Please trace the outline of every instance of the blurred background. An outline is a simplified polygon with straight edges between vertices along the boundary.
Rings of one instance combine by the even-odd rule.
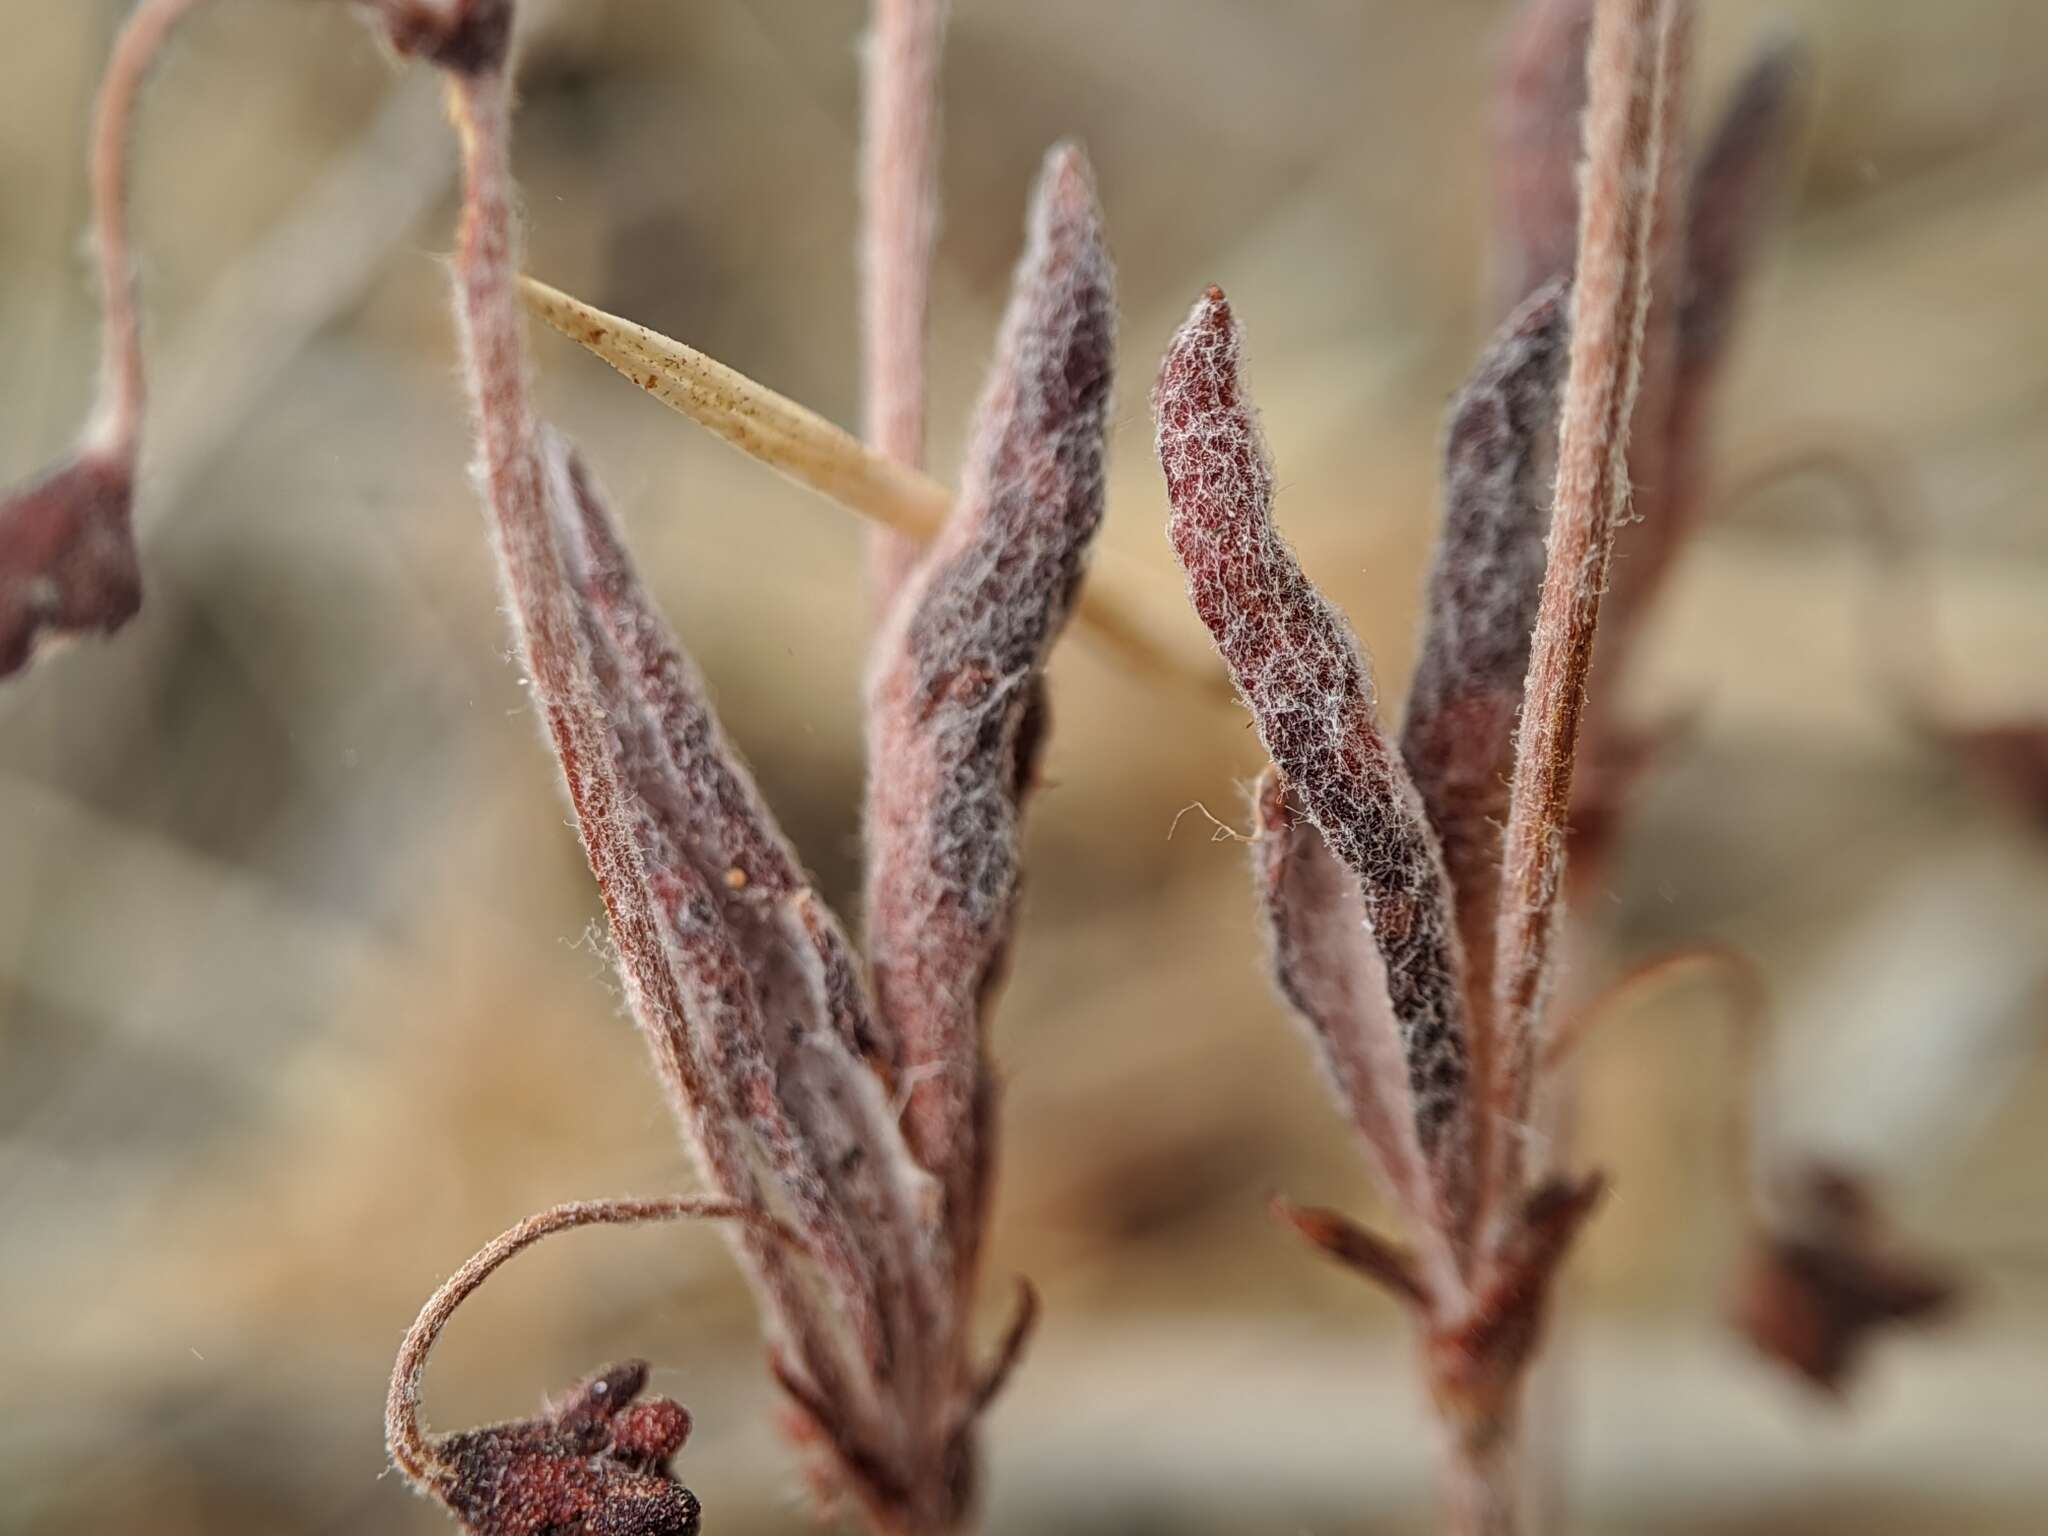
[[[222,0],[189,25],[144,105],[137,177],[155,386],[141,503],[147,608],[114,642],[75,645],[0,689],[0,1533],[437,1532],[441,1517],[383,1475],[380,1405],[396,1341],[433,1285],[492,1233],[558,1199],[686,1187],[691,1175],[597,939],[598,906],[508,649],[475,503],[443,289],[453,167],[432,82],[391,68],[340,6]],[[1763,1085],[1778,1138],[1873,1177],[1904,1234],[1968,1278],[1969,1307],[1953,1324],[1882,1341],[1846,1404],[1816,1398],[1723,1324],[1746,1221],[1726,1124],[1754,1086],[1712,987],[1643,993],[1588,1049],[1579,1150],[1617,1183],[1574,1266],[1539,1417],[1579,1532],[2038,1532],[2048,1411],[2048,826],[1901,719],[1881,662],[1889,645],[1930,666],[1959,722],[2047,714],[2048,10],[2035,0],[1721,0],[1702,7],[1701,120],[1771,26],[1803,32],[1818,71],[1809,134],[1719,402],[1714,481],[1732,489],[1798,441],[1862,446],[1919,532],[1912,603],[1878,582],[1860,499],[1813,475],[1732,499],[1683,557],[1639,653],[1595,672],[1643,715],[1692,721],[1638,792],[1573,937],[1575,998],[1674,945],[1732,943],[1763,968],[1779,1019]],[[1298,1247],[1264,1211],[1275,1191],[1372,1214],[1371,1183],[1264,973],[1241,850],[1185,806],[1237,823],[1258,747],[1238,714],[1069,639],[1053,667],[1056,733],[1031,828],[1025,920],[994,1039],[1009,1085],[990,1301],[1028,1271],[1048,1302],[1040,1342],[990,1424],[993,1532],[1420,1532],[1432,1528],[1430,1433],[1396,1309]],[[1281,477],[1280,519],[1374,653],[1390,709],[1404,690],[1433,525],[1439,416],[1485,333],[1488,85],[1503,1],[960,0],[945,58],[944,216],[933,330],[935,470],[951,475],[1043,148],[1075,134],[1093,155],[1121,276],[1123,351],[1107,538],[1149,581],[1132,598],[1197,655],[1202,638],[1176,593],[1145,397],[1167,335],[1205,283],[1231,290]],[[861,6],[853,0],[581,0],[536,5],[518,143],[536,273],[856,424],[855,170]],[[533,338],[544,404],[606,475],[647,571],[824,890],[851,916],[857,891],[862,544],[852,520],[717,445],[561,341]],[[680,1467],[726,1536],[807,1530],[749,1304],[715,1235],[671,1229],[565,1237],[512,1267],[456,1321],[428,1379],[428,1419],[448,1429],[517,1414],[600,1360],[644,1353],[700,1425]],[[84,125],[121,0],[0,1],[0,480],[61,453],[90,394],[95,319],[85,249]]]

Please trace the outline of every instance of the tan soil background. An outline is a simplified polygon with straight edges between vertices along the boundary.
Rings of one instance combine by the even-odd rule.
[[[428,82],[394,75],[338,6],[223,0],[192,24],[144,108],[138,216],[157,369],[143,510],[148,608],[116,643],[77,646],[0,691],[0,1533],[435,1532],[439,1517],[381,1476],[378,1414],[391,1352],[418,1303],[469,1250],[531,1208],[576,1196],[682,1187],[689,1172],[592,934],[597,907],[506,647],[475,505],[443,301],[449,151]],[[1692,711],[1696,726],[1647,786],[1578,942],[1580,991],[1666,946],[1708,938],[1742,945],[1766,968],[1784,1024],[1776,1097],[1798,1141],[1846,1151],[1882,1176],[1903,1226],[1970,1274],[1973,1304],[1954,1326],[1883,1346],[1846,1410],[1812,1400],[1719,1325],[1741,1217],[1723,1146],[1733,1058],[1715,998],[1700,988],[1648,1000],[1590,1052],[1581,1148],[1618,1181],[1578,1263],[1543,1420],[1583,1533],[2037,1532],[2048,1490],[2047,832],[1988,799],[1895,717],[1880,681],[1879,640],[1927,641],[1877,590],[1853,503],[1810,478],[1733,506],[1687,554],[1626,684],[1644,712]],[[1034,806],[1026,916],[995,1040],[1010,1086],[990,1298],[1027,1270],[1048,1301],[1040,1345],[991,1425],[994,1533],[1410,1532],[1430,1528],[1428,1433],[1393,1309],[1294,1246],[1263,1213],[1272,1191],[1369,1210],[1368,1181],[1263,975],[1240,853],[1184,805],[1234,820],[1257,747],[1238,717],[1069,641],[1056,663],[1050,786]],[[1402,692],[1432,525],[1437,419],[1484,329],[1485,105],[1496,1],[961,0],[949,44],[932,442],[950,473],[1044,145],[1072,133],[1092,152],[1122,277],[1122,366],[1107,539],[1151,578],[1158,618],[1191,649],[1201,638],[1176,596],[1144,400],[1164,340],[1204,283],[1232,291],[1281,474],[1281,520],[1374,652],[1390,703]],[[1943,681],[1965,716],[2048,712],[2048,265],[2048,8],[2033,0],[1723,0],[1703,6],[1702,114],[1774,17],[1809,37],[1818,96],[1800,173],[1723,395],[1716,477],[1729,484],[1801,434],[1880,442],[1908,469],[1929,552]],[[853,181],[860,7],[848,0],[593,0],[552,6],[530,53],[520,147],[536,273],[707,350],[844,422],[857,422]],[[857,860],[861,537],[849,520],[714,444],[554,338],[534,339],[546,405],[602,466],[654,583],[825,889],[850,912]],[[602,1359],[645,1353],[701,1426],[681,1465],[721,1536],[805,1530],[746,1298],[712,1234],[582,1234],[522,1261],[456,1323],[428,1381],[428,1416],[447,1428],[513,1414]],[[81,146],[91,87],[121,6],[0,1],[0,478],[19,478],[62,448],[91,382]]]

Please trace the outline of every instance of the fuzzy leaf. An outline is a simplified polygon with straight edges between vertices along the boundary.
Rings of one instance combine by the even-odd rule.
[[[1534,293],[1501,328],[1452,407],[1444,448],[1444,517],[1428,591],[1423,640],[1403,726],[1402,753],[1441,845],[1456,904],[1472,1011],[1475,1075],[1483,1079],[1499,881],[1501,824],[1506,816],[1515,731],[1544,571],[1555,453],[1556,411],[1568,325],[1568,286],[1560,279]]]
[[[1264,910],[1273,971],[1283,996],[1312,1033],[1334,1090],[1367,1147],[1372,1168],[1390,1196],[1424,1234],[1441,1229],[1411,1106],[1400,1030],[1388,996],[1385,964],[1377,948],[1365,938],[1368,919],[1359,876],[1331,852],[1315,824],[1289,806],[1286,780],[1270,765],[1259,778],[1254,805],[1257,833],[1251,845],[1254,872]]]
[[[877,999],[899,1048],[898,1077],[908,1094],[906,1129],[919,1160],[943,1181],[959,1261],[969,1273],[978,1241],[994,1091],[982,1049],[983,1018],[1008,946],[1017,880],[1018,809],[1032,779],[1045,724],[1041,669],[1074,604],[1088,547],[1100,521],[1114,330],[1112,279],[1089,173],[1077,148],[1053,150],[1034,196],[1027,243],[972,438],[958,511],[908,582],[878,643],[870,687],[868,935]]]
[[[1272,759],[1331,851],[1359,880],[1369,937],[1379,950],[1399,1031],[1416,1134],[1441,1189],[1463,1178],[1464,1139],[1453,1130],[1463,1116],[1466,1061],[1463,967],[1442,859],[1414,785],[1379,723],[1372,678],[1350,628],[1308,580],[1271,521],[1272,474],[1255,414],[1240,390],[1240,332],[1220,290],[1210,289],[1169,347],[1154,395],[1159,451],[1172,507],[1168,533],[1188,577],[1191,600],[1226,662]]]

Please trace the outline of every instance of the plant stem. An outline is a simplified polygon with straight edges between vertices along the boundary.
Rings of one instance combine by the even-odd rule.
[[[595,1224],[626,1225],[691,1218],[763,1221],[751,1208],[724,1201],[686,1195],[640,1199],[628,1198],[568,1203],[531,1215],[491,1241],[447,1280],[426,1304],[408,1332],[395,1363],[386,1406],[387,1445],[393,1461],[414,1485],[424,1487],[432,1474],[432,1452],[419,1418],[421,1380],[429,1357],[443,1329],[459,1308],[496,1270],[525,1249],[555,1233]]]
[[[1561,408],[1557,480],[1546,573],[1532,645],[1503,850],[1503,889],[1496,957],[1494,1023],[1501,1045],[1498,1103],[1487,1106],[1483,1188],[1494,1213],[1506,1210],[1526,1190],[1523,1138],[1536,1079],[1563,895],[1563,873],[1574,764],[1596,632],[1615,534],[1629,500],[1627,441],[1640,375],[1649,294],[1663,96],[1673,55],[1682,40],[1673,0],[1602,0],[1596,13],[1588,71],[1586,150],[1569,369]]]
[[[862,166],[862,268],[863,374],[866,440],[879,454],[914,468],[923,463],[926,420],[926,346],[932,254],[937,222],[938,98],[937,81],[946,10],[945,0],[875,0],[865,63],[865,121]],[[885,607],[920,555],[919,544],[897,533],[878,529],[872,539],[871,571],[878,605]]]
[[[1516,1536],[1522,1529],[1519,1414],[1507,1422],[1479,1429],[1454,1431],[1447,1446],[1446,1493],[1450,1536]]]
[[[173,28],[201,0],[141,0],[119,31],[96,102],[89,161],[97,266],[102,305],[102,363],[99,401],[87,436],[92,445],[131,465],[135,459],[145,402],[145,383],[133,255],[128,228],[129,142],[142,83]]]

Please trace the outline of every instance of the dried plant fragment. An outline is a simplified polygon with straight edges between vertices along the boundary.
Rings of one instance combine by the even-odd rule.
[[[1542,287],[1508,319],[1453,405],[1444,448],[1444,517],[1428,588],[1423,639],[1402,730],[1401,751],[1440,842],[1455,901],[1470,1002],[1476,1011],[1489,1006],[1496,911],[1499,897],[1500,827],[1507,809],[1515,730],[1543,578],[1554,466],[1557,397],[1565,353],[1569,288],[1562,280]],[[1487,1081],[1484,1026],[1472,1030],[1474,1081]]]
[[[1776,1229],[1758,1233],[1737,1283],[1732,1320],[1759,1350],[1797,1372],[1819,1390],[1834,1395],[1845,1391],[1873,1337],[1890,1328],[1938,1321],[1955,1310],[1961,1290],[1953,1275],[1899,1249],[1887,1233],[1875,1203],[1861,1181],[1839,1169],[1811,1163],[1794,1175],[1792,1212]]]
[[[971,441],[960,507],[905,586],[895,617],[878,639],[869,692],[870,734],[868,928],[877,999],[901,1045],[897,1076],[909,1093],[905,1123],[913,1150],[946,1188],[948,1233],[971,1274],[989,1160],[993,1089],[981,1047],[986,1005],[1000,976],[1012,922],[1017,879],[1017,812],[1031,785],[1046,723],[1041,668],[1072,607],[1104,503],[1104,447],[1114,345],[1114,305],[1110,269],[1088,172],[1078,150],[1061,147],[1050,156],[1033,203],[1030,232]]]
[[[0,500],[0,677],[18,671],[28,663],[42,634],[112,633],[140,610],[142,586],[131,517],[133,464],[117,457],[88,452]]]
[[[664,403],[786,477],[880,525],[917,540],[928,540],[942,527],[954,503],[949,490],[913,466],[890,459],[813,412],[682,343],[595,308],[529,277],[521,287],[527,304],[538,317],[603,360]]]
[[[617,1364],[588,1378],[537,1417],[457,1433],[428,1436],[419,1423],[420,1381],[436,1340],[452,1316],[495,1270],[526,1248],[555,1233],[593,1224],[621,1225],[689,1218],[738,1220],[756,1225],[776,1241],[790,1242],[745,1206],[688,1197],[572,1203],[535,1214],[498,1237],[460,1268],[426,1305],[401,1346],[385,1411],[387,1438],[393,1460],[416,1490],[441,1502],[474,1536],[695,1536],[700,1523],[700,1503],[673,1475],[667,1463],[686,1441],[692,1425],[688,1410],[664,1397],[642,1399],[649,1371],[644,1362]]]
[[[1154,394],[1158,449],[1173,510],[1167,530],[1188,577],[1191,600],[1228,666],[1271,758],[1332,852],[1358,880],[1369,930],[1385,968],[1388,994],[1399,1029],[1415,1132],[1440,1197],[1456,1211],[1468,1171],[1463,1131],[1466,1075],[1463,969],[1443,862],[1414,784],[1379,723],[1372,679],[1349,626],[1309,582],[1272,523],[1272,475],[1258,423],[1239,380],[1242,336],[1220,289],[1209,290],[1168,349]]]
[[[43,634],[113,633],[141,609],[142,588],[132,514],[146,395],[140,316],[127,220],[132,122],[145,78],[175,26],[200,0],[140,0],[121,27],[96,101],[90,163],[98,279],[102,312],[102,358],[96,405],[71,457],[25,486],[0,496],[0,678],[26,667]]]
[[[1431,1304],[1431,1294],[1418,1272],[1415,1258],[1399,1246],[1357,1225],[1339,1212],[1323,1208],[1298,1207],[1287,1201],[1275,1200],[1273,1213],[1296,1229],[1305,1241],[1411,1306],[1425,1320]]]
[[[924,458],[926,373],[925,352],[933,247],[938,219],[938,72],[947,8],[945,0],[874,0],[872,28],[866,47],[862,168],[862,295],[865,438],[881,455],[917,467]],[[878,529],[873,542],[872,571],[882,611],[917,561],[916,542]]]
[[[691,1421],[686,1410],[666,1397],[634,1402],[644,1387],[648,1367],[640,1361],[608,1367],[571,1390],[562,1402],[538,1417],[445,1436],[434,1448],[433,1490],[466,1530],[482,1536],[545,1536],[584,1531],[637,1536],[695,1536],[702,1511],[696,1496],[674,1479],[665,1464],[687,1439]]]

